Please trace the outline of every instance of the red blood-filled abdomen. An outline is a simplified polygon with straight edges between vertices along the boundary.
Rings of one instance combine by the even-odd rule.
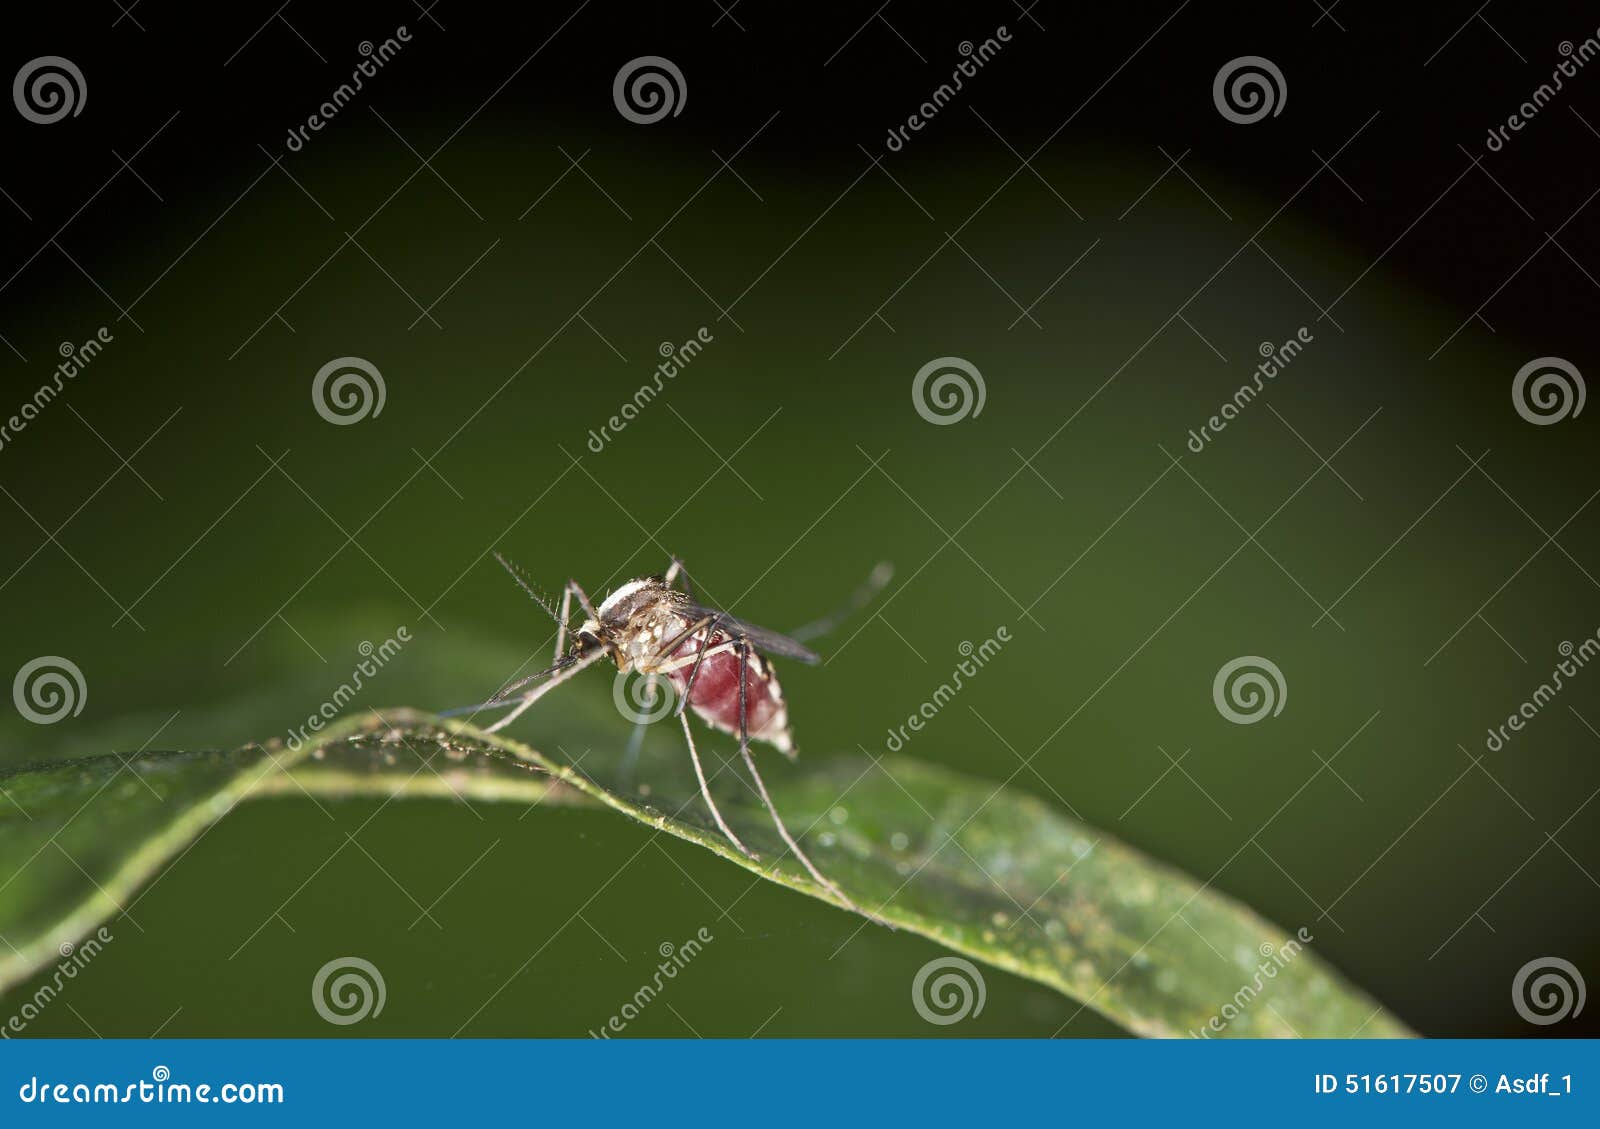
[[[766,741],[787,752],[790,746],[786,714],[781,689],[770,666],[752,651],[745,663],[732,648],[705,656],[696,677],[688,706],[711,726],[736,735],[739,731],[739,677],[741,666],[745,671],[746,725],[751,739]],[[688,639],[675,651],[675,658],[694,658],[703,644],[708,652],[729,641],[729,637],[719,631],[703,642],[700,638]],[[693,661],[669,673],[679,695],[686,691],[694,665]]]

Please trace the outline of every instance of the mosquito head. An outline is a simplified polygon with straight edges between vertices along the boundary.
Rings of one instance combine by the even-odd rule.
[[[574,634],[571,653],[575,657],[580,657],[597,650],[604,650],[610,647],[606,633],[591,621],[586,621]]]

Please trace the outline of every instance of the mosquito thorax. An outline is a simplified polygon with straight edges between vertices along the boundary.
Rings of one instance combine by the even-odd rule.
[[[680,611],[682,596],[657,577],[631,580],[607,596],[597,610],[600,618],[598,634],[610,642],[620,671],[628,671],[658,656],[661,646],[683,629],[684,619]]]

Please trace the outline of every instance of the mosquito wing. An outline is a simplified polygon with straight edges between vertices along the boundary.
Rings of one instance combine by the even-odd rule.
[[[789,659],[809,664],[820,663],[820,656],[789,636],[750,623],[720,610],[691,604],[685,613],[694,619],[715,615],[718,629],[747,638],[755,649],[768,656]]]

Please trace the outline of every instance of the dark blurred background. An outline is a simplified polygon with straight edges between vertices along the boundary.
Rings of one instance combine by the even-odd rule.
[[[889,595],[827,642],[827,665],[784,673],[804,756],[871,750],[950,674],[959,645],[1008,625],[1015,641],[906,751],[972,775],[1036,793],[1315,938],[1321,954],[1425,1034],[1595,1034],[1595,1012],[1534,1028],[1511,1005],[1512,977],[1535,958],[1599,966],[1600,671],[1583,671],[1503,749],[1484,740],[1600,622],[1592,409],[1542,427],[1512,404],[1515,373],[1544,356],[1593,374],[1600,289],[1600,62],[1590,62],[1503,145],[1487,138],[1600,29],[1592,6],[1478,4],[882,5],[474,6],[450,3],[189,7],[121,1],[40,8],[8,26],[6,74],[58,54],[83,74],[82,112],[45,126],[0,113],[0,381],[7,415],[51,378],[62,342],[112,340],[48,408],[0,447],[5,676],[42,654],[71,657],[89,686],[85,711],[49,727],[0,716],[1,765],[116,749],[214,747],[280,735],[348,677],[359,647],[407,625],[414,638],[360,704],[440,708],[478,700],[549,641],[549,628],[485,554],[500,547],[553,590],[572,575],[595,593],[682,554],[711,598],[781,629],[826,612],[881,558],[898,566]],[[630,997],[657,946],[708,925],[723,937],[629,1033],[679,1035],[1055,1034],[1078,1005],[994,970],[983,1016],[944,1030],[916,1018],[907,985],[936,946],[855,923],[674,840],[628,861],[646,831],[607,813],[422,804],[315,806],[286,799],[235,812],[142,898],[116,941],[35,1034],[325,1034],[305,987],[327,958],[358,951],[385,970],[389,1008],[357,1034],[583,1035]],[[1270,657],[1288,686],[1283,712],[1251,726],[1229,723],[1212,702],[1213,675],[1241,655]],[[981,415],[934,427],[910,403],[918,368],[951,355],[977,367],[987,390]],[[382,413],[335,427],[311,403],[316,371],[352,355],[382,372]],[[644,126],[618,112],[612,80],[638,56],[667,57],[683,75],[679,112]],[[1218,70],[1254,54],[1279,69],[1278,113],[1237,125],[1213,101]],[[600,454],[585,444],[677,344],[704,328],[713,342]],[[1185,444],[1275,346],[1304,328],[1312,343],[1199,454]],[[287,138],[402,24],[410,37],[330,124],[292,151]],[[891,151],[888,138],[1002,24],[1010,37],[925,128]],[[640,770],[682,748],[652,734]],[[1061,1034],[1111,1031],[1083,1012]]]

